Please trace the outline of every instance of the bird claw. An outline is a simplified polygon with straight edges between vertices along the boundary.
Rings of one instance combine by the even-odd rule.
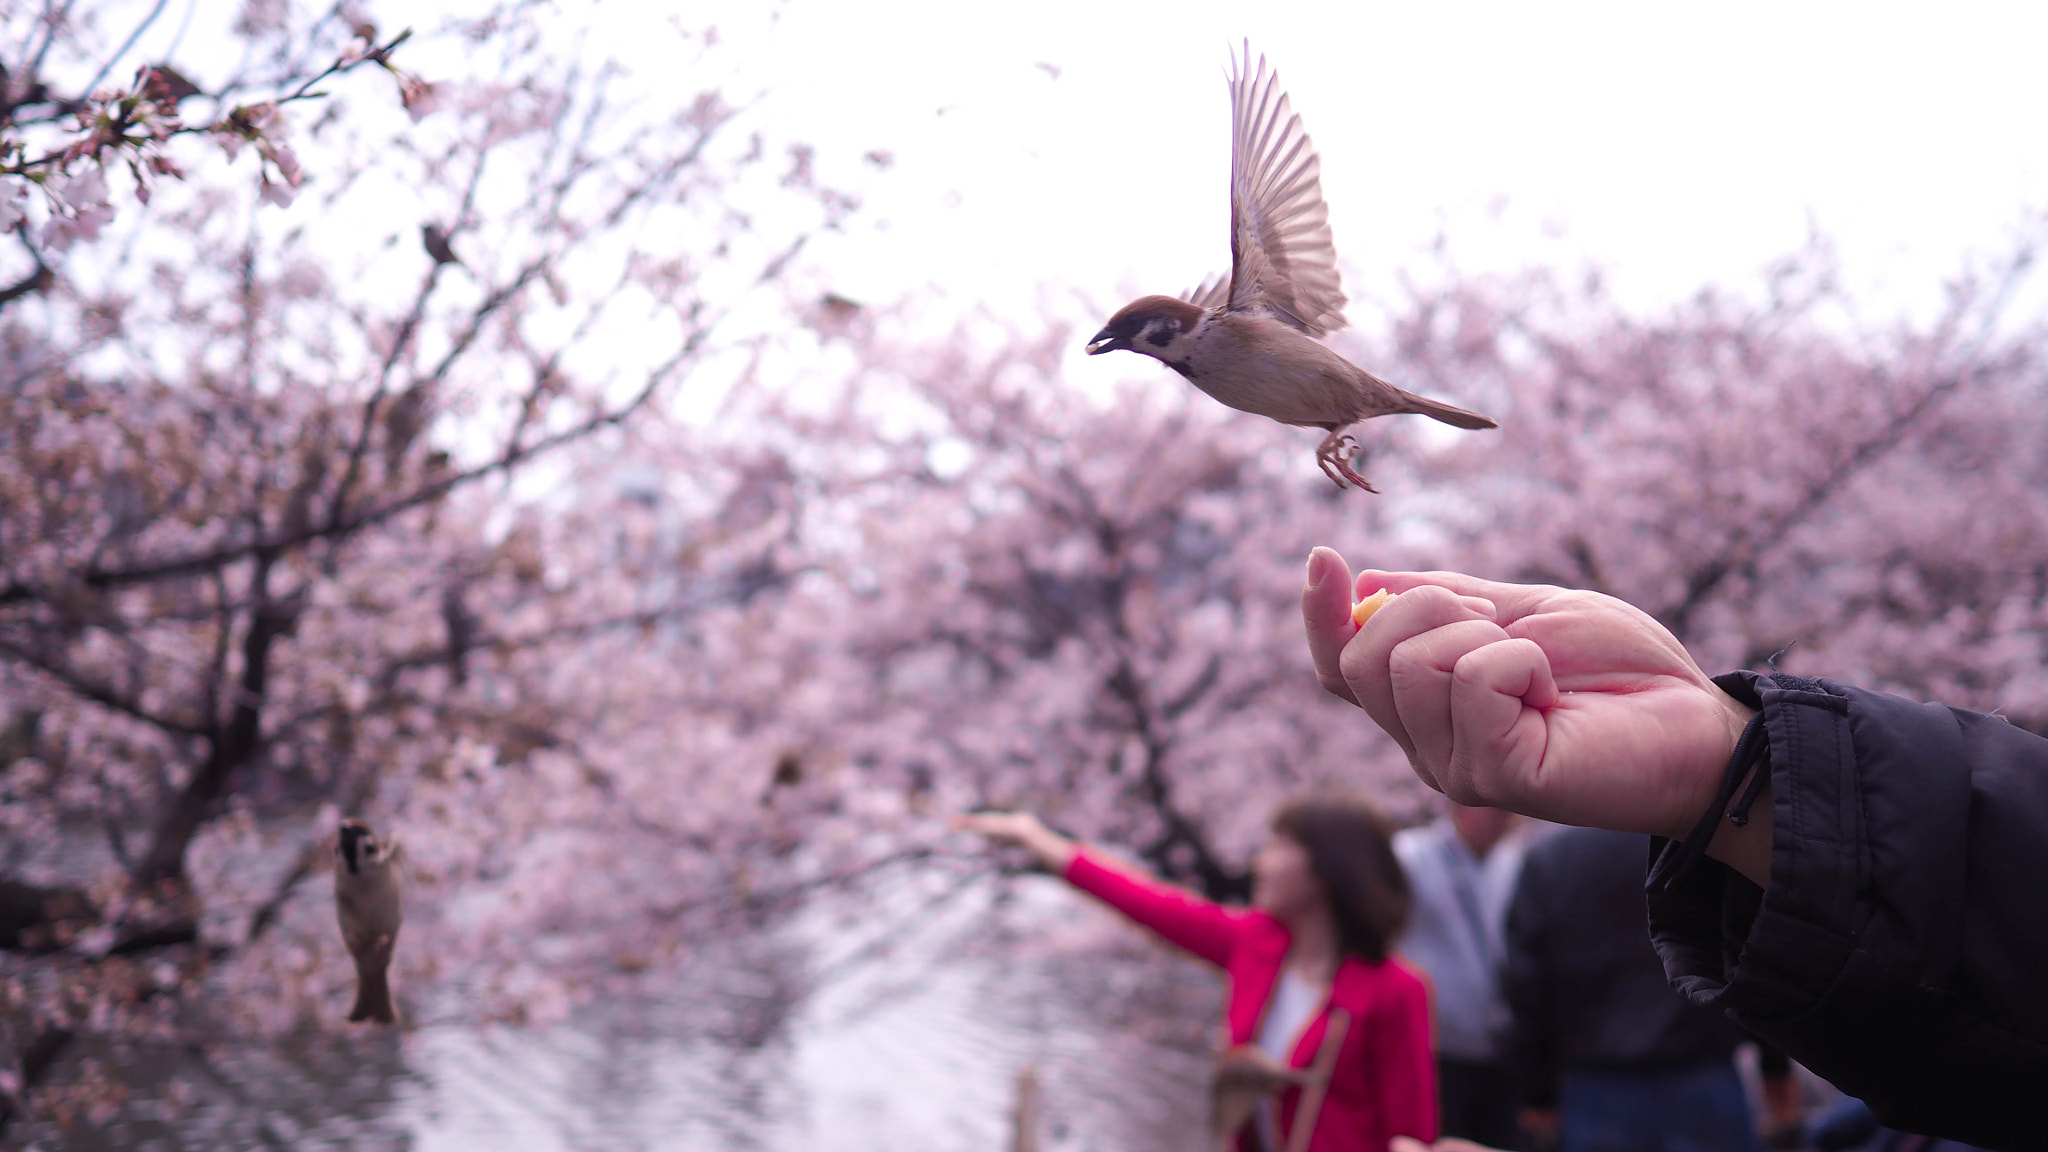
[[[1318,451],[1318,462],[1322,469],[1340,489],[1346,487],[1347,482],[1369,493],[1377,494],[1378,490],[1351,467],[1349,461],[1363,451],[1362,445],[1352,435],[1331,436]]]

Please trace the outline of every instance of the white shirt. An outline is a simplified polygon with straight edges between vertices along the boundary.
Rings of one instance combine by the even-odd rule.
[[[1506,911],[1518,879],[1530,829],[1526,824],[1501,839],[1483,859],[1475,856],[1447,817],[1427,826],[1402,830],[1393,837],[1393,846],[1408,877],[1413,895],[1410,923],[1397,946],[1403,955],[1429,975],[1433,988],[1439,1054],[1455,1059],[1493,1063],[1503,1057],[1509,1015],[1500,985]]]
[[[1284,967],[1272,993],[1255,1040],[1259,1047],[1282,1064],[1288,1064],[1296,1038],[1321,1005],[1326,989],[1302,978],[1290,967]]]
[[[1294,1043],[1303,1028],[1320,1009],[1327,987],[1310,983],[1284,964],[1280,976],[1272,992],[1255,1039],[1257,1046],[1283,1065],[1289,1065]],[[1274,1101],[1270,1099],[1260,1102],[1256,1118],[1265,1149],[1276,1149],[1280,1147]]]

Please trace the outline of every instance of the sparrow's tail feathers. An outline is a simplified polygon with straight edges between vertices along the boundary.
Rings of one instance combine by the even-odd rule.
[[[382,968],[372,971],[359,968],[356,1000],[347,1018],[350,1023],[369,1021],[382,1024],[396,1024],[397,1013],[390,989],[387,970]]]
[[[1409,412],[1428,416],[1440,421],[1460,428],[1473,430],[1490,429],[1498,426],[1496,421],[1479,413],[1447,403],[1411,394]]]

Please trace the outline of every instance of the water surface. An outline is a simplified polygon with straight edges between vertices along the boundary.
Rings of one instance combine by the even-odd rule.
[[[375,1030],[192,1052],[74,1045],[57,1075],[70,1075],[84,1058],[103,1060],[131,1092],[109,1123],[90,1127],[16,1126],[8,1135],[49,1148],[105,1150],[352,1149],[428,1152],[685,1149],[995,1152],[1010,1149],[1020,1074],[1034,1068],[1039,1081],[1040,1149],[1150,1152],[1201,1146],[1206,1049],[1220,1006],[1221,980],[1202,965],[1176,958],[1049,878],[978,882],[932,907],[915,892],[886,893],[851,907],[826,905],[780,930],[700,948],[680,970],[651,982],[644,997],[583,1005],[569,1024],[523,1028],[435,1022],[399,1035]]]

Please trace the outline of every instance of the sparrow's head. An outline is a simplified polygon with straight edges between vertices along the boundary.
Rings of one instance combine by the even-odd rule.
[[[376,866],[384,861],[388,853],[387,848],[377,837],[373,830],[362,821],[351,818],[340,822],[336,847],[337,858],[351,875],[360,874],[364,868]]]
[[[1182,299],[1154,294],[1135,300],[1118,311],[1086,346],[1086,353],[1093,355],[1119,349],[1135,351],[1168,361],[1183,359],[1174,354],[1176,344],[1190,336],[1206,314],[1201,307]]]

